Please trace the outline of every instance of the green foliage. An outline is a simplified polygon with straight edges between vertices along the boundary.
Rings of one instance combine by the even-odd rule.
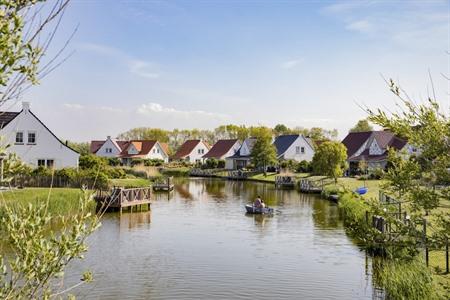
[[[405,159],[405,153],[397,153],[394,149],[389,149],[388,154],[388,168],[384,175],[384,179],[386,180],[386,184],[382,187],[391,192],[397,193],[400,198],[414,185],[414,181],[417,177],[419,173],[419,165],[413,158],[409,159]]]
[[[4,237],[15,256],[9,260],[0,255],[0,268],[2,272],[0,276],[0,299],[47,299],[65,294],[65,291],[54,290],[54,285],[50,284],[63,277],[65,268],[72,260],[83,258],[83,254],[88,250],[84,240],[99,226],[98,218],[90,212],[90,204],[93,200],[89,193],[85,192],[79,201],[79,209],[78,213],[63,217],[60,230],[56,232],[51,229],[50,224],[52,218],[48,211],[48,201],[39,206],[15,206],[11,207],[7,205],[2,208],[6,211],[1,218],[0,222]],[[92,280],[92,274],[86,273],[79,279],[86,279],[79,284]]]
[[[256,139],[253,148],[251,152],[252,159],[252,163],[257,167],[262,167],[264,168],[268,166],[275,165],[277,162],[277,152],[275,147],[272,143],[272,134],[271,130],[265,127],[261,127],[255,131],[253,135]]]
[[[346,168],[347,151],[345,146],[341,142],[328,141],[320,144],[316,150],[313,158],[312,163],[314,173],[319,175],[323,175],[334,178],[335,182],[337,182],[337,178],[343,175],[343,173]]]
[[[363,120],[359,120],[356,125],[352,128],[351,127],[350,132],[362,132],[373,131],[373,127],[370,124],[368,119],[361,119]]]
[[[145,159],[144,162],[144,166],[162,166],[164,164],[164,160],[160,159]]]
[[[415,260],[385,260],[375,265],[375,279],[380,286],[383,287],[387,295],[388,299],[399,300],[412,300],[433,299],[437,299],[437,296],[435,292],[435,286],[433,282],[432,274],[422,261]]]
[[[87,155],[81,155],[79,159],[79,168],[84,169],[101,169],[105,168],[109,161],[105,158],[97,156],[93,154],[89,154]]]
[[[90,154],[90,143],[86,142],[82,142],[80,143],[67,141],[69,147],[73,149],[79,153],[81,155],[86,155]]]
[[[108,158],[108,165],[111,166],[115,167],[121,165],[121,160],[119,158],[115,157],[110,157],[112,158]]]
[[[290,130],[286,125],[282,124],[277,124],[274,128],[273,130],[275,135],[277,136],[281,135],[285,135],[290,133]]]
[[[299,162],[296,169],[296,172],[301,173],[310,173],[312,171],[312,167],[311,163],[305,160],[303,160]]]
[[[205,162],[204,167],[207,169],[214,169],[218,167],[218,160],[215,158],[208,158]]]

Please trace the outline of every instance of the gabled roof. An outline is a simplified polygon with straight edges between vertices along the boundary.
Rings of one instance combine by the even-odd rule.
[[[0,112],[0,128],[4,128],[7,125],[21,113],[19,112],[8,112],[4,111],[6,112]]]
[[[346,136],[342,142],[346,147],[347,149],[347,153],[348,157],[350,157],[354,155],[368,139],[372,134],[372,130],[367,132],[351,132]]]
[[[121,157],[142,157],[148,155],[151,150],[155,145],[158,142],[155,140],[134,140],[126,142],[125,142],[123,146],[122,151],[120,154]],[[128,151],[131,145],[135,147],[138,152],[137,154],[129,154]]]
[[[161,147],[166,154],[169,154],[170,150],[169,145],[166,143],[160,143],[162,142],[159,143]]]
[[[250,152],[251,152],[257,139],[254,137],[248,137],[250,138],[246,138],[239,149],[236,154],[228,158],[237,158],[250,157],[250,155],[245,155],[245,156],[241,154],[241,150],[244,145],[245,144],[246,144]]]
[[[216,142],[213,146],[203,157],[204,158],[216,158],[220,159],[221,158],[230,151],[234,145],[238,142],[238,139],[223,139],[225,140],[220,140]]]
[[[106,141],[93,140],[95,141],[91,141],[90,146],[90,153],[91,153],[95,154],[102,146]]]
[[[347,148],[348,159],[351,161],[358,161],[363,159],[367,161],[378,161],[386,159],[387,155],[386,152],[387,148],[391,147],[397,150],[401,150],[408,142],[396,136],[391,132],[387,131],[369,131],[371,132],[349,133],[343,141],[343,143]],[[384,150],[382,154],[378,155],[370,155],[370,151],[369,149],[374,140],[375,140],[381,150]],[[367,141],[366,145],[362,152],[356,157],[355,154],[362,146]],[[355,148],[349,148],[349,146],[353,147]]]
[[[294,135],[281,135],[277,137],[273,143],[277,150],[277,155],[280,156],[284,154],[288,149],[300,136],[301,135],[296,134]]]
[[[202,142],[201,140],[187,140],[181,145],[173,157],[175,159],[180,159],[184,158],[190,154],[198,144]],[[205,142],[205,146],[209,147],[208,146]]]

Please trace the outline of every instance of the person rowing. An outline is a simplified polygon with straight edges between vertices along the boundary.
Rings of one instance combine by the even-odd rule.
[[[262,208],[263,206],[262,207],[263,202],[260,196],[258,195],[254,202],[253,206],[256,208]]]

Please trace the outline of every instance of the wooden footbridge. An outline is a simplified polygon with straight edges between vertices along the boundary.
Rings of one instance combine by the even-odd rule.
[[[110,191],[97,191],[97,192],[94,198],[97,203],[97,209],[102,210],[115,209],[119,209],[122,213],[122,209],[129,207],[131,212],[134,207],[138,207],[147,206],[150,210],[151,198],[152,192],[151,187],[139,188],[130,188],[128,189],[120,187],[115,187]]]

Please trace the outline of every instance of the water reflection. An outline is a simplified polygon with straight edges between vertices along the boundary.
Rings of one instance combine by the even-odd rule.
[[[148,211],[132,212],[128,212],[120,214],[119,215],[119,227],[121,232],[124,231],[128,231],[128,230],[143,226],[144,225],[149,225],[151,222],[151,210],[146,210]]]
[[[336,206],[328,201],[289,190],[276,190],[273,185],[251,182],[223,181],[212,179],[183,179],[175,182],[175,190],[170,196],[162,193],[152,202],[152,212],[117,214],[107,214],[100,229],[90,239],[90,249],[85,260],[72,266],[72,274],[86,268],[92,269],[96,277],[95,286],[84,298],[89,299],[293,299],[370,299],[372,295],[371,278],[364,273],[365,256],[345,234]],[[246,215],[244,205],[253,201],[260,194],[267,204],[278,211],[273,216],[257,215]]]

